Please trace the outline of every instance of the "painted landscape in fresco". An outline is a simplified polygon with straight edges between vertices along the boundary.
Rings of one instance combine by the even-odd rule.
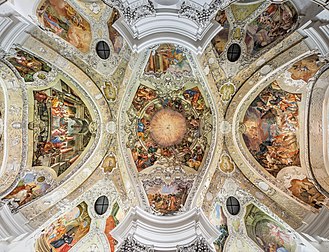
[[[32,201],[33,200],[45,195],[46,191],[50,188],[50,184],[47,183],[45,177],[43,176],[39,176],[35,174],[31,173],[27,173],[19,182],[15,188],[6,196],[2,199],[7,202],[8,202],[9,207],[12,209],[16,209]]]
[[[91,219],[88,213],[88,208],[87,203],[83,202],[77,206],[67,213],[60,217],[49,226],[43,230],[42,234],[36,243],[36,247],[37,251],[45,251],[40,248],[48,247],[50,249],[47,251],[58,252],[67,252],[80,240],[89,232],[91,221]]]
[[[160,179],[156,180],[148,181],[150,180],[143,181],[143,185],[145,189],[149,202],[151,208],[156,214],[163,215],[172,215],[179,211],[184,205],[188,195],[193,183],[193,181],[184,182],[180,180],[176,180],[170,184],[166,184]]]
[[[246,46],[249,53],[254,54],[258,52],[267,46],[275,41],[283,39],[285,35],[291,32],[294,28],[298,18],[297,12],[294,8],[291,3],[287,2],[282,4],[272,4],[262,13],[253,21],[247,26],[247,31],[245,39]]]
[[[118,55],[123,47],[124,42],[123,38],[116,29],[112,26],[120,17],[119,11],[114,8],[110,19],[108,22],[109,36],[113,46],[115,54],[116,52]]]
[[[29,128],[34,130],[34,143],[33,166],[47,166],[52,168],[58,176],[67,170],[79,157],[91,139],[91,134],[88,128],[91,118],[88,110],[76,93],[64,82],[60,81],[57,85],[49,89],[33,92],[34,98],[34,106],[35,110],[33,123],[29,123]]]
[[[109,242],[110,246],[110,251],[113,252],[115,251],[115,246],[117,243],[110,233],[119,223],[122,219],[123,217],[122,215],[123,213],[120,208],[118,204],[119,203],[115,203],[112,208],[110,216],[107,218],[106,223],[105,229],[104,231]]]
[[[38,58],[24,51],[16,49],[16,56],[7,58],[7,59],[16,69],[25,82],[31,82],[35,81],[33,75],[38,72],[42,71],[45,72],[49,72],[51,71],[51,67],[46,63]],[[42,79],[46,77],[41,72],[38,76],[38,78]]]
[[[139,116],[136,127],[138,141],[134,142],[130,147],[133,159],[139,172],[153,165],[161,158],[178,160],[186,166],[196,170],[200,167],[207,147],[205,141],[196,141],[202,137],[201,120],[204,114],[209,112],[201,93],[198,87],[177,91],[177,96],[165,98],[159,98],[155,90],[141,85],[137,91],[132,103],[134,108]]]
[[[173,75],[178,77],[187,76],[191,75],[191,68],[186,57],[185,53],[180,48],[170,44],[162,44],[154,51],[152,51],[145,69],[145,74],[149,75],[153,75],[158,77],[162,74],[168,72],[172,73]]]
[[[321,67],[325,64],[324,62],[320,62],[319,57],[316,55],[312,55],[310,56],[305,58],[293,64],[291,68],[288,69],[288,71],[291,75],[292,80],[302,80],[306,82],[308,82],[310,78],[312,78]]]
[[[215,19],[223,28],[220,32],[215,35],[215,36],[211,41],[219,57],[223,51],[224,52],[229,36],[229,24],[225,11],[219,11],[216,16]]]
[[[283,168],[289,166],[300,166],[299,145],[296,133],[298,130],[299,116],[299,109],[298,104],[301,100],[301,95],[291,93],[284,91],[278,86],[277,82],[274,82],[262,91],[256,98],[249,107],[245,115],[243,123],[245,126],[245,131],[243,134],[243,138],[249,150],[256,160],[271,174],[276,177],[278,172]]]
[[[227,219],[219,202],[216,202],[213,207],[213,211],[211,213],[210,217],[210,221],[216,228],[220,233],[219,237],[215,240],[214,244],[216,251],[217,252],[223,252],[224,250],[224,246],[227,238],[229,234],[228,232]]]
[[[249,205],[246,212],[245,219],[245,223],[248,236],[261,248],[266,252],[275,252],[273,251],[282,252],[294,252],[296,248],[296,243],[291,233],[288,232],[288,230],[280,225],[255,206],[253,205]]]
[[[90,46],[92,37],[91,29],[89,24],[70,4],[63,0],[46,0],[42,2],[37,11],[37,15],[42,26],[48,29],[68,42],[74,46],[82,52],[86,53],[90,50]]]

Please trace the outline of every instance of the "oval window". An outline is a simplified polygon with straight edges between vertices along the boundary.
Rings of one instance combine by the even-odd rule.
[[[239,45],[235,43],[233,45],[232,43],[228,49],[227,53],[227,57],[230,62],[234,62],[238,60],[241,54],[241,49],[240,45]]]
[[[239,202],[235,197],[231,196],[227,199],[226,204],[226,205],[228,212],[232,215],[237,215],[239,213],[240,209],[240,204]]]
[[[109,58],[110,54],[110,48],[108,44],[104,41],[99,41],[101,42],[98,42],[96,46],[96,50],[97,54],[100,58],[105,60],[105,59]]]
[[[96,201],[94,206],[95,212],[99,215],[103,215],[107,210],[109,206],[109,201],[107,197],[106,196],[103,196],[99,197]]]

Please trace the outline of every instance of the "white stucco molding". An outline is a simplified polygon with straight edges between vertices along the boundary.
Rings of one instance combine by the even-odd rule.
[[[123,17],[121,18],[113,25],[126,40],[133,51],[139,53],[144,49],[161,43],[175,43],[185,47],[197,54],[201,54],[210,41],[222,28],[217,22],[211,21],[206,27],[201,29],[195,22],[186,18],[180,17],[177,11],[173,10],[164,10],[158,13],[154,16],[150,16],[139,20],[135,25],[131,26],[127,24]]]
[[[10,242],[15,240],[20,239],[24,236],[29,234],[34,230],[26,223],[28,222],[22,214],[18,212],[19,213],[12,213],[8,206],[9,205],[3,205],[0,210],[0,241],[10,241]]]
[[[183,214],[175,216],[159,216],[153,215],[137,207],[131,209],[125,218],[111,233],[111,234],[118,242],[119,247],[127,237],[132,237],[137,241],[142,244],[148,245],[153,247],[155,251],[176,251],[177,247],[192,243],[200,237],[204,237],[210,248],[215,240],[219,235],[219,233],[215,227],[211,224],[200,208],[195,208]]]

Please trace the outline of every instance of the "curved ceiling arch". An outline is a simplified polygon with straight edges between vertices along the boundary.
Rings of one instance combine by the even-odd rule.
[[[325,127],[319,114],[309,114],[307,109],[316,110],[314,98],[326,75],[316,81],[328,63],[325,59],[328,38],[326,20],[329,13],[309,1],[207,1],[208,5],[193,5],[191,1],[143,1],[127,1],[130,7],[123,10],[119,0],[115,9],[98,0],[66,1],[45,0],[41,2],[31,1],[27,3],[8,1],[0,6],[4,11],[0,21],[0,61],[6,63],[17,47],[33,54],[36,67],[20,73],[1,64],[1,76],[11,95],[18,94],[17,100],[8,95],[8,134],[11,130],[31,142],[36,130],[35,114],[43,100],[58,98],[58,104],[72,102],[80,112],[85,103],[96,120],[92,130],[98,139],[93,146],[86,145],[86,159],[81,156],[81,167],[75,163],[62,174],[55,174],[55,167],[43,169],[47,165],[27,166],[36,158],[23,159],[23,151],[9,149],[6,172],[1,178],[0,189],[14,184],[23,185],[11,200],[13,205],[38,195],[51,184],[56,188],[22,206],[16,215],[11,214],[7,205],[0,209],[0,238],[7,239],[11,252],[25,244],[32,245],[23,249],[31,251],[38,236],[43,251],[64,249],[75,251],[123,249],[110,233],[132,223],[123,220],[130,208],[141,207],[149,212],[137,215],[137,222],[146,216],[152,222],[158,219],[179,219],[196,207],[195,216],[206,215],[207,229],[219,230],[222,235],[212,234],[210,239],[196,239],[190,242],[180,241],[181,249],[193,249],[199,246],[226,251],[248,251],[273,246],[266,238],[261,245],[247,233],[245,218],[250,217],[246,207],[251,203],[279,224],[275,226],[266,222],[261,228],[272,228],[287,233],[281,227],[291,230],[309,250],[314,250],[309,238],[305,240],[291,229],[326,238],[328,231],[318,226],[320,217],[329,214],[324,196],[316,193],[324,189],[317,186],[316,176],[312,176],[316,155],[310,155],[319,147],[313,144],[317,137],[304,122],[316,121],[316,125]],[[60,228],[50,225],[67,212],[86,201],[89,217],[68,218],[74,222],[72,231],[61,219]],[[95,200],[102,195],[108,197],[111,205],[103,215],[96,215],[94,208]],[[110,57],[106,60],[99,58],[95,49],[100,40],[108,44]],[[229,213],[226,204],[229,197],[235,197],[242,208],[236,216]],[[24,108],[21,97],[24,92],[31,98],[26,101],[24,115],[11,109],[10,101]],[[138,234],[133,237],[124,236],[120,238],[124,244],[153,241],[150,236],[140,242]],[[241,50],[241,56],[234,62],[228,61],[228,53],[237,54],[231,44],[236,44]],[[81,30],[85,29],[88,41],[83,48],[72,40],[81,37]],[[41,28],[36,14],[41,14],[49,30]],[[78,232],[77,223],[85,223],[89,227],[83,232]],[[70,159],[63,160],[53,154],[52,159],[67,164]],[[20,62],[33,57],[21,54]],[[33,145],[27,143],[27,152],[31,153]],[[74,39],[71,31],[80,31]],[[33,5],[23,11],[24,4]],[[45,171],[53,171],[53,176],[47,175]],[[66,146],[58,152],[69,151]],[[75,119],[83,119],[82,112]],[[13,165],[14,158],[20,165]],[[120,34],[120,28],[128,30]],[[46,113],[41,113],[39,117],[46,117]],[[72,241],[70,245],[61,240]],[[23,171],[18,177],[19,167]],[[277,249],[283,244],[275,244]],[[168,46],[165,42],[175,43]],[[82,99],[73,99],[77,95]]]
[[[279,186],[273,176],[277,177],[278,176],[276,171],[272,169],[274,165],[267,168],[269,172],[264,172],[262,165],[271,164],[271,160],[267,158],[265,161],[261,161],[260,157],[261,155],[257,158],[254,153],[253,156],[249,153],[244,150],[252,148],[259,148],[259,145],[252,147],[250,144],[253,142],[257,142],[257,138],[262,138],[266,136],[262,136],[261,132],[262,127],[266,127],[264,125],[252,126],[253,119],[251,119],[252,117],[250,108],[253,100],[255,105],[255,99],[257,98],[261,104],[261,100],[259,98],[260,94],[264,95],[268,93],[274,95],[273,97],[279,98],[271,92],[277,92],[275,90],[283,89],[283,88],[287,83],[286,81],[284,86],[280,87],[276,81],[277,79],[281,83],[285,83],[281,80],[285,80],[283,76],[285,71],[290,67],[294,64],[299,64],[304,59],[300,60],[293,59],[293,60],[282,66],[281,70],[276,70],[272,72],[268,75],[264,77],[263,82],[261,81],[255,84],[253,84],[253,88],[249,90],[243,87],[237,92],[237,96],[234,97],[231,105],[235,107],[237,106],[236,103],[238,103],[238,106],[241,106],[239,110],[235,110],[235,114],[233,120],[233,131],[234,136],[233,137],[233,142],[236,147],[230,149],[231,155],[233,155],[233,159],[237,162],[242,163],[240,162],[246,163],[249,168],[246,170],[243,169],[244,165],[240,167],[246,176],[251,179],[255,180],[255,185],[268,194],[275,200],[275,196],[276,192],[281,191],[287,193],[287,188],[293,190],[293,184],[289,184],[286,188]],[[295,178],[294,182],[298,180],[298,179],[302,179],[306,178],[308,173],[306,169],[307,169],[308,165],[306,163],[304,156],[303,152],[301,152],[300,161],[297,163],[292,162],[290,158],[287,164],[283,165],[282,162],[282,167],[296,166],[305,167],[302,169],[305,169],[303,178]],[[244,130],[241,128],[243,125],[246,130],[249,127],[250,131],[254,126],[254,129],[260,128],[259,133],[255,135],[255,139],[248,138],[245,134],[242,140],[242,137]],[[296,132],[300,132],[298,137],[299,145],[298,150],[304,148],[305,144],[307,145],[307,142],[301,137],[306,129],[301,128]],[[307,91],[300,86],[300,90],[296,92],[296,88],[293,93],[301,93],[300,99],[309,92]],[[263,142],[264,146],[264,151],[266,155],[270,154],[266,154],[270,147],[266,147],[267,145],[271,146],[272,143]],[[246,115],[244,114],[248,111],[250,119],[250,124],[248,127],[246,124]],[[298,121],[300,120],[302,122],[307,118],[305,114],[300,114]],[[244,156],[242,160],[236,157],[235,153],[239,153]],[[301,107],[306,106],[304,97],[304,103],[300,103],[300,100],[298,103],[302,104]],[[268,111],[273,111],[275,116],[275,111],[273,107]],[[276,154],[280,156],[279,150],[275,150]],[[242,96],[246,97],[241,100],[237,98]],[[261,107],[257,108],[258,104],[254,109],[261,110]],[[300,155],[299,150],[295,156],[296,157]],[[275,141],[275,134],[271,141]],[[292,96],[299,99],[296,94]],[[269,105],[266,104],[271,104],[265,102],[265,107]],[[248,169],[252,170],[252,173],[248,172]],[[305,58],[308,59],[313,56],[310,56]],[[304,87],[307,82],[303,82]],[[248,86],[248,81],[244,85]],[[312,74],[314,75],[315,73],[320,67]],[[272,131],[267,134],[273,134]],[[243,92],[248,92],[246,93],[243,96]],[[284,96],[280,97],[285,100]],[[286,109],[282,108],[282,112]],[[291,193],[296,196],[293,191]],[[308,53],[309,56],[313,53]],[[298,124],[303,125],[303,122]],[[279,171],[283,168],[279,168],[278,172]],[[289,168],[284,168],[282,171]],[[280,175],[281,180],[283,175]],[[270,183],[270,186],[265,183]],[[231,115],[228,114],[230,119]],[[255,178],[259,175],[258,179]],[[295,169],[294,167],[289,169]],[[249,105],[249,110],[247,109]],[[263,120],[262,118],[258,120]],[[276,146],[272,148],[277,148]],[[254,159],[259,159],[257,161]],[[259,163],[261,162],[266,162],[264,163]],[[273,186],[273,189],[270,188]],[[264,114],[266,110],[265,108]],[[288,93],[285,94],[288,95]],[[236,100],[236,102],[233,101]],[[250,95],[245,95],[248,94]],[[270,191],[273,190],[275,191]]]

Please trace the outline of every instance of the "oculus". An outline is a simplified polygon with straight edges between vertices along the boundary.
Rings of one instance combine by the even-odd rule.
[[[108,44],[104,41],[99,41],[96,46],[96,50],[97,54],[101,59],[105,60],[109,58],[110,54],[110,48]]]
[[[109,206],[109,201],[107,197],[106,196],[103,196],[99,197],[96,201],[94,206],[95,212],[99,215],[103,215],[107,210]]]
[[[231,215],[237,215],[240,211],[240,204],[239,202],[235,197],[231,196],[227,199],[226,203],[226,207],[228,211]]]

